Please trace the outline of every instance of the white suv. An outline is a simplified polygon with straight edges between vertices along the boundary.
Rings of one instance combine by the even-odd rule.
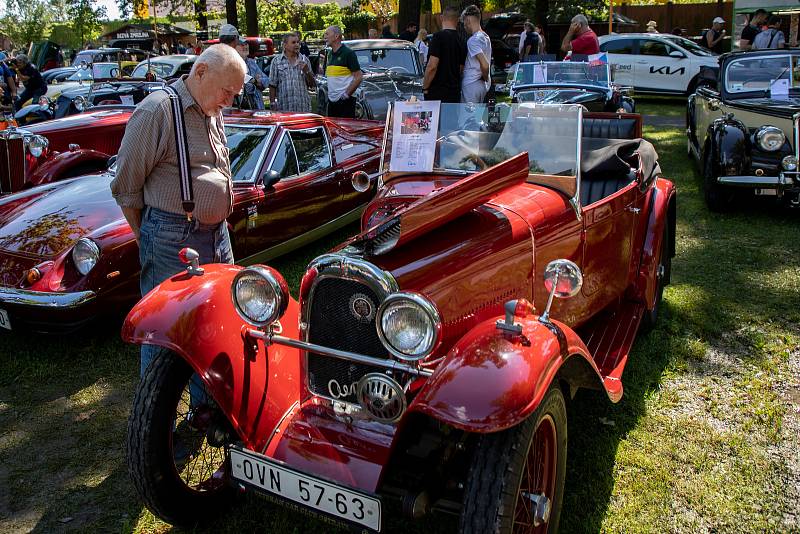
[[[688,39],[668,34],[634,33],[605,35],[599,38],[601,52],[606,52],[614,74],[614,80],[618,85],[633,86],[636,92],[643,93],[674,94],[690,94],[694,92],[698,80],[697,76],[702,66],[718,66],[717,55]]]

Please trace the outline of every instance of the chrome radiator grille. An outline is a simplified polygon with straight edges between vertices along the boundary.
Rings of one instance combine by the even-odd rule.
[[[388,354],[378,337],[375,324],[377,310],[381,300],[371,288],[357,281],[337,278],[326,278],[319,281],[314,289],[310,308],[308,341],[323,346],[380,358],[387,358]],[[356,403],[355,385],[361,377],[368,373],[381,370],[368,365],[352,363],[309,352],[307,361],[309,388],[313,393],[324,397]]]
[[[0,193],[9,193],[21,190],[24,184],[25,174],[25,160],[24,139],[21,134],[9,132],[4,132],[0,134]]]

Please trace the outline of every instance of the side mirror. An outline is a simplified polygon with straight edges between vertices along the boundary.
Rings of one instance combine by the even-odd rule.
[[[359,192],[363,192],[368,191],[371,185],[371,181],[368,174],[363,171],[357,171],[352,174],[351,178],[351,182],[354,189]]]
[[[681,59],[685,59],[687,57],[683,53],[677,50],[673,50],[669,52],[669,57]]]
[[[277,170],[272,169],[265,174],[263,178],[263,184],[265,188],[271,187],[280,180],[280,175]]]
[[[574,297],[581,289],[583,281],[582,273],[579,267],[572,261],[565,259],[559,259],[550,262],[546,267],[544,273],[544,283],[545,287],[549,292],[549,296],[546,308],[540,318],[541,321],[545,322],[549,321],[549,314],[553,301],[553,297],[564,298]]]

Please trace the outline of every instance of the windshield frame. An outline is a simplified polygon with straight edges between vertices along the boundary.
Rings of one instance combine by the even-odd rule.
[[[513,105],[533,110],[538,108],[549,111],[559,111],[563,110],[576,113],[577,135],[575,142],[575,175],[553,175],[545,173],[534,173],[529,171],[527,182],[556,190],[567,198],[575,213],[578,220],[582,219],[580,202],[581,180],[582,132],[584,108],[579,104],[543,104],[527,102],[523,104],[498,104],[494,106],[509,106],[513,112]],[[378,177],[378,187],[383,188],[385,183],[395,177],[411,175],[430,176],[467,176],[484,171],[497,165],[474,171],[442,168],[435,168],[429,172],[421,171],[405,172],[389,171],[391,154],[387,154],[388,138],[392,133],[392,118],[394,114],[394,102],[391,102],[387,110],[382,143]],[[539,180],[531,179],[536,176],[575,178],[574,192],[567,191],[556,185],[550,180]],[[437,131],[437,141],[442,139]]]
[[[387,67],[381,67],[376,65],[377,69],[373,70],[369,65],[363,66],[359,61],[359,66],[366,72],[382,73],[386,72],[391,74],[408,75],[419,77],[424,75],[419,57],[419,53],[413,49],[409,48],[381,47],[369,48],[357,48],[352,49],[358,59],[359,53],[372,53],[377,51],[400,52],[410,55],[414,64],[415,71],[406,73],[407,72],[392,71]]]
[[[788,71],[790,83],[789,94],[797,95],[800,91],[800,81],[798,81],[796,86],[791,83],[794,69],[800,67],[800,54],[794,54],[787,50],[785,53],[773,54],[775,53],[757,54],[733,57],[724,62],[719,78],[720,80],[720,88],[726,99],[734,100],[752,98],[764,98],[772,100],[771,92],[769,88],[747,91],[730,91],[728,81],[728,71],[730,67],[739,63],[767,59],[785,58],[789,60],[789,69]]]
[[[520,67],[526,65],[535,65],[539,64],[546,65],[563,65],[571,62],[563,62],[543,61],[541,62],[520,62],[516,64],[512,77],[512,81],[510,85],[510,92],[512,96],[521,89],[526,89],[538,87],[549,87],[554,88],[565,87],[587,89],[595,91],[603,91],[607,93],[613,90],[614,84],[611,78],[611,68],[609,63],[605,63],[606,75],[605,85],[595,85],[573,81],[563,81],[555,82],[555,81],[540,83],[533,82],[527,83],[519,83],[515,81]],[[572,65],[584,63],[588,65],[588,62],[573,62]]]
[[[225,129],[255,130],[253,129],[269,130],[265,136],[265,141],[251,176],[243,179],[235,179],[232,174],[231,179],[234,185],[254,185],[259,177],[272,144],[273,138],[277,129],[276,125],[268,124],[229,123],[225,123]],[[226,138],[229,136],[226,132]]]

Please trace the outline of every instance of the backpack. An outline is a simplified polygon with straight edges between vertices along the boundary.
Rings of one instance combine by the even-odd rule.
[[[780,30],[774,29],[762,31],[755,37],[752,46],[753,49],[768,49],[773,48],[772,44]],[[777,41],[776,44],[775,48],[777,48]]]

